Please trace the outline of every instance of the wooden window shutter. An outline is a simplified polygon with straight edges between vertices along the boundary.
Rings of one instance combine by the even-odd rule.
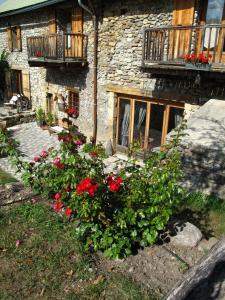
[[[56,14],[55,10],[51,10],[50,13],[49,28],[49,33],[55,33],[57,32],[56,19]]]
[[[72,56],[77,57],[82,57],[83,55],[83,35],[82,37],[83,31],[83,11],[80,7],[76,7],[72,9],[72,33],[81,34],[79,35],[72,35],[71,43],[72,47],[71,48],[71,52]]]
[[[31,96],[30,87],[30,78],[29,71],[25,70],[23,70],[22,73],[22,91],[25,97],[29,98],[29,100]]]
[[[11,75],[10,70],[7,70],[5,73],[5,91],[4,91],[6,99],[7,99],[7,103],[11,98],[12,96],[11,81]]]
[[[7,29],[8,37],[8,47],[10,51],[13,51],[12,34],[12,32],[11,28],[9,28]]]
[[[83,31],[83,12],[81,8],[79,7],[77,7],[72,9],[72,33],[81,33],[82,35]]]
[[[193,25],[194,18],[195,4],[195,0],[174,0],[174,6],[172,24],[174,26],[189,26]],[[179,30],[171,31],[170,39],[171,43],[170,49],[170,54],[173,59],[180,59],[183,55],[188,53],[191,40],[190,39],[191,29],[181,29],[183,30],[177,29]]]
[[[16,29],[16,46],[17,50],[22,51],[22,47],[21,34],[21,30],[20,26],[17,26]]]
[[[195,4],[195,0],[174,0],[174,4],[173,17],[172,25],[181,25],[185,26],[191,25],[193,24],[194,16]]]

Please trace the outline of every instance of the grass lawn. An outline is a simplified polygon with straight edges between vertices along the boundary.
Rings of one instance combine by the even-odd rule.
[[[204,235],[209,237],[213,235],[217,237],[218,239],[222,237],[225,233],[225,200],[220,199],[212,196],[206,196],[200,193],[192,193],[186,200],[184,204],[181,209],[183,216],[191,222],[200,228]]]
[[[16,179],[12,177],[12,176],[0,169],[0,185],[3,184],[14,182],[16,182]]]
[[[74,225],[50,211],[48,207],[42,204],[23,204],[8,210],[0,211],[0,299],[77,299],[112,299],[121,300],[125,299],[140,300],[150,299],[155,300],[160,298],[156,294],[133,281],[129,278],[120,273],[110,270],[106,272],[97,270],[94,266],[90,256],[85,255],[82,250],[74,235]],[[21,240],[20,246],[16,247],[16,240]]]

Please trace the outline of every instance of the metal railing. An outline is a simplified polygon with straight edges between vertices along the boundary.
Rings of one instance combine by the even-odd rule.
[[[29,60],[36,59],[45,59],[60,60],[64,61],[69,60],[86,60],[87,56],[87,36],[79,33],[65,33],[61,34],[51,34],[39,36],[29,37],[27,38],[28,56]]]
[[[172,26],[148,29],[144,30],[143,39],[143,65],[150,63],[169,63],[184,64],[184,56],[188,54],[193,54],[197,55],[203,53],[207,57],[211,56],[211,62],[220,65],[225,65],[225,23],[220,25],[191,26]]]

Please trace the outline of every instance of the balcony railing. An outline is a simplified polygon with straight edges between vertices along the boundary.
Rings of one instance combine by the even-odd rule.
[[[163,64],[176,64],[184,65],[184,56],[187,54],[193,54],[197,55],[203,53],[206,57],[210,56],[213,66],[225,67],[225,24],[220,25],[190,26],[173,26],[147,29],[144,31],[143,56],[143,66],[146,67],[154,63]]]
[[[56,62],[54,63],[61,62],[82,62],[86,61],[87,57],[87,36],[79,33],[65,33],[61,34],[51,34],[39,36],[31,37],[27,37],[28,57],[29,61],[32,62],[38,61],[41,62]]]

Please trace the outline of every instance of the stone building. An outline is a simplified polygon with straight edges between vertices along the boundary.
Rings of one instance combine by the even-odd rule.
[[[212,98],[223,99],[225,91],[224,76],[225,49],[224,40],[225,25],[224,0],[217,0],[96,0],[91,1],[67,0],[36,0],[24,1],[5,0],[0,6],[0,51],[6,49],[9,53],[10,71],[6,78],[7,90],[6,101],[15,93],[22,92],[31,100],[33,108],[41,107],[57,116],[59,124],[64,127],[64,119],[67,115],[64,111],[64,107],[77,108],[72,122],[89,137],[96,134],[99,141],[112,141],[114,151],[123,151],[131,143],[138,141],[145,152],[163,144],[167,134],[181,121],[184,110],[188,115]],[[185,64],[184,55],[196,55],[201,54],[205,57],[210,57],[210,67],[207,63]]]

